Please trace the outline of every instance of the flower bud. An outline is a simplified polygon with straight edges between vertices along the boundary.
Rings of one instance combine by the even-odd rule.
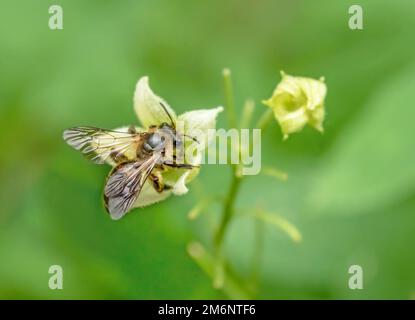
[[[290,76],[281,71],[282,79],[275,89],[271,98],[262,102],[271,108],[280,126],[285,139],[287,139],[289,134],[300,131],[307,124],[319,131],[323,133],[323,123],[325,115],[324,102],[327,90],[323,77],[318,80],[310,78],[298,77]]]

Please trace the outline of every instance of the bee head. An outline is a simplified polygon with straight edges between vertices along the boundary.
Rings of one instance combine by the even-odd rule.
[[[159,130],[158,131],[165,139],[166,140],[172,141],[174,144],[175,146],[179,139],[180,140],[177,134],[176,129],[169,124],[165,122],[159,126]]]
[[[164,122],[159,125],[159,129],[168,130],[173,131],[174,130],[172,126],[169,124],[165,122]]]

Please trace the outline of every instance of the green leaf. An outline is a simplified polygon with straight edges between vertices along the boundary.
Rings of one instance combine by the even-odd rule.
[[[379,88],[365,107],[356,115],[356,119],[341,133],[333,148],[315,174],[311,193],[308,200],[314,214],[350,214],[370,212],[399,200],[409,195],[415,186],[415,150],[414,146],[415,128],[414,88],[415,78],[415,67],[411,67],[392,79],[385,81],[384,85]]]

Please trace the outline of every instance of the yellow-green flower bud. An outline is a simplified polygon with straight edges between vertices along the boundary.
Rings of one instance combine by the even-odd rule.
[[[324,102],[327,89],[323,77],[318,80],[310,78],[290,76],[281,71],[282,79],[275,89],[271,98],[262,102],[271,108],[280,126],[285,139],[287,139],[289,134],[300,131],[307,124],[319,131],[323,133],[323,123],[325,115]]]

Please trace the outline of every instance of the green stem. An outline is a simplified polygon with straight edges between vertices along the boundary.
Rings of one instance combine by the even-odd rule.
[[[214,277],[214,283],[219,287],[223,286],[224,280],[222,272],[224,267],[224,262],[222,254],[226,234],[231,221],[235,212],[235,205],[242,181],[242,177],[238,172],[238,165],[232,165],[232,179],[230,187],[226,196],[219,226],[214,236],[214,244],[216,264],[213,279]],[[232,88],[231,73],[229,69],[223,69],[225,101],[225,105],[228,116],[229,127],[237,128],[236,116]],[[263,129],[269,123],[273,116],[272,109],[267,109],[259,120],[256,128]],[[245,105],[244,112],[244,116],[242,120],[242,124],[247,126],[249,122],[254,107],[254,103],[250,101]],[[262,242],[261,238],[258,242]]]
[[[259,278],[262,260],[263,251],[264,237],[264,222],[256,218],[255,224],[254,235],[254,250],[252,260],[252,279],[253,289],[255,293],[258,293],[259,282]]]
[[[254,101],[249,99],[245,102],[242,114],[242,118],[240,122],[240,128],[249,128],[250,123],[251,121],[252,115],[254,111],[255,106],[255,102]]]
[[[236,166],[232,166],[234,167],[231,185],[225,200],[224,208],[222,214],[221,222],[217,231],[215,238],[215,246],[218,253],[221,249],[223,244],[225,234],[230,221],[234,213],[234,206],[240,186],[242,179],[235,174]]]
[[[267,109],[263,114],[262,114],[255,127],[256,128],[260,129],[264,129],[270,122],[273,118],[273,113],[272,109],[268,108]]]
[[[240,184],[241,179],[238,175],[238,165],[232,165],[232,180],[230,188],[226,197],[223,210],[220,224],[215,235],[214,243],[218,256],[220,253],[224,237],[229,223],[231,219],[234,212],[234,205]],[[232,85],[231,73],[229,69],[226,68],[223,70],[224,84],[225,104],[228,116],[229,126],[235,128],[237,126],[236,122],[236,118]]]
[[[234,102],[233,91],[232,83],[231,78],[231,74],[230,69],[226,68],[223,70],[224,84],[225,106],[227,112],[229,125],[230,127],[235,128],[237,127],[235,108]]]
[[[215,276],[215,272],[216,264],[215,257],[210,254],[200,243],[196,242],[191,242],[188,246],[187,250],[189,254],[195,261],[204,272],[212,278],[216,277]],[[253,297],[252,293],[244,286],[242,281],[233,273],[231,267],[227,265],[223,266],[226,271],[226,281],[222,285],[221,290],[226,294],[232,299],[252,299]]]

